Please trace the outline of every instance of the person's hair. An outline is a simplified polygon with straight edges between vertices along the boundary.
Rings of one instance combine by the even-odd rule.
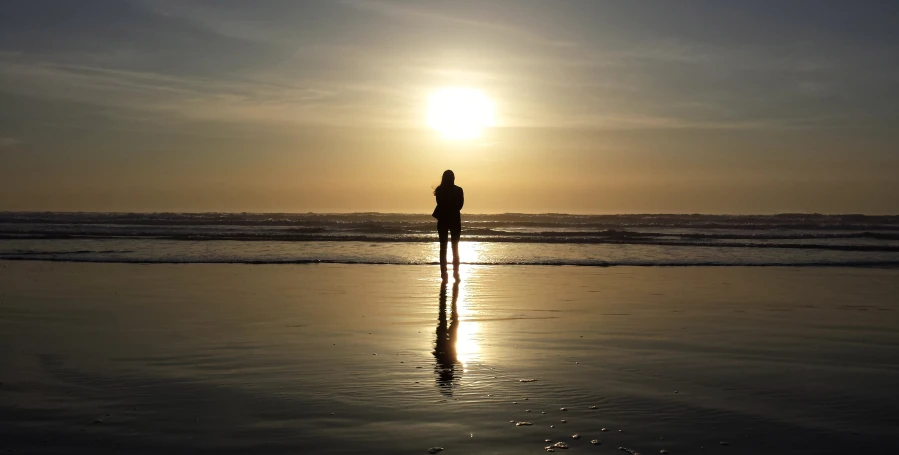
[[[443,173],[440,185],[434,189],[434,195],[436,196],[438,191],[442,188],[454,186],[454,178],[455,180],[454,174],[452,170],[447,170]]]

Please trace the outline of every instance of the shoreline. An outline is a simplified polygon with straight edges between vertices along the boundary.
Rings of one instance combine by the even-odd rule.
[[[461,265],[483,267],[554,267],[599,268],[633,267],[640,268],[742,268],[807,268],[811,269],[822,268],[873,269],[899,269],[899,261],[867,261],[836,263],[823,262],[793,263],[725,263],[707,262],[685,263],[655,263],[635,261],[626,263],[564,263],[542,262],[508,262],[502,263],[461,261]],[[282,261],[268,260],[238,260],[234,261],[220,260],[199,261],[159,260],[86,259],[58,258],[6,257],[0,259],[0,263],[38,262],[84,264],[163,265],[185,265],[198,264],[213,265],[217,264],[226,265],[372,265],[422,267],[439,266],[439,262],[413,263],[365,261],[329,260],[286,260]]]

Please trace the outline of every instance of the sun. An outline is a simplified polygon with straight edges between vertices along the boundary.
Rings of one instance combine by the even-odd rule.
[[[479,90],[468,88],[444,88],[430,95],[428,105],[427,118],[429,126],[437,131],[445,138],[458,140],[479,138],[484,129],[494,124],[494,103]]]

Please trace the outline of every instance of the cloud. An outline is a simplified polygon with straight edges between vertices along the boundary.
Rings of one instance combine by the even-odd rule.
[[[158,0],[141,0],[137,3],[148,11],[166,17],[174,17],[183,19],[201,28],[219,35],[246,41],[269,44],[282,45],[293,45],[297,37],[296,32],[290,28],[273,26],[271,23],[255,22],[236,14],[225,14],[226,10],[216,8],[214,4],[201,5],[194,3],[180,1]]]
[[[9,137],[0,137],[0,149],[12,148],[22,143],[22,141],[15,138]]]
[[[405,18],[420,21],[442,22],[454,25],[467,26],[502,34],[525,41],[529,43],[553,47],[567,48],[578,46],[575,41],[552,39],[536,32],[519,27],[485,21],[470,19],[454,15],[444,14],[432,11],[415,6],[424,3],[397,3],[369,0],[340,0],[342,4],[387,16]]]
[[[203,77],[177,76],[150,72],[113,69],[93,66],[60,64],[16,58],[0,59],[0,79],[5,91],[32,98],[47,99],[141,113],[150,113],[164,119],[205,121],[324,124],[328,125],[357,124],[364,126],[390,124],[401,120],[395,108],[380,108],[391,105],[389,98],[397,93],[392,89],[362,82],[319,79],[296,80],[289,85],[261,73],[254,77],[243,77],[236,79],[216,79]]]

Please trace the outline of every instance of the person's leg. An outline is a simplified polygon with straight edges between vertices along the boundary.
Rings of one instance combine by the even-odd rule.
[[[448,232],[448,228],[438,223],[438,230],[440,246],[440,264],[441,274],[442,278],[447,279],[447,252]]]

